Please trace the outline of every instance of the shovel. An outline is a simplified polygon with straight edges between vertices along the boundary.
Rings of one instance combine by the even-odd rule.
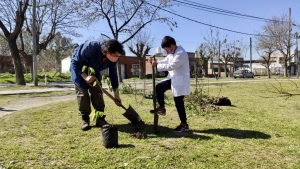
[[[125,113],[123,113],[123,117],[124,115],[133,125],[137,125],[138,124],[142,121],[139,115],[130,105],[128,109],[126,109],[122,104],[120,105],[125,111]],[[103,89],[98,80],[97,78],[92,84],[88,84],[91,86],[95,86],[99,87],[102,91],[104,93],[110,98],[114,101],[115,101],[115,98],[108,92],[104,89]],[[88,67],[88,73],[90,75],[95,75],[95,72],[93,68],[92,67]],[[83,71],[87,68],[85,65],[82,69],[82,72],[85,72]],[[95,85],[93,84],[96,83]]]
[[[142,121],[138,113],[130,106],[129,106],[127,110],[121,103],[120,107],[122,107],[125,111],[125,113],[123,113],[123,117],[124,116],[130,121],[131,121],[132,124],[135,125],[139,124],[140,121]],[[101,88],[104,94],[105,94],[114,101],[115,101],[115,99],[109,92],[102,88]]]

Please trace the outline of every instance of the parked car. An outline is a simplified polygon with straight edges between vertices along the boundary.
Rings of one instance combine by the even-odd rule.
[[[236,78],[238,77],[243,78],[254,78],[255,76],[253,72],[246,70],[237,70],[233,73],[233,77]]]

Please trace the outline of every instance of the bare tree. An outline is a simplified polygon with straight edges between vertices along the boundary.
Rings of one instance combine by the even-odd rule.
[[[161,15],[160,16],[159,12],[162,8],[166,8],[170,6],[170,0],[96,0],[90,1],[82,0],[78,0],[73,2],[78,10],[79,15],[87,22],[84,23],[88,26],[92,24],[101,20],[104,20],[109,27],[111,34],[109,35],[104,33],[100,34],[110,39],[120,40],[123,45],[131,39],[147,25],[153,22],[163,22],[167,23],[170,27],[175,26],[176,28],[177,23],[172,21],[172,19]],[[119,61],[117,66],[119,81],[122,82],[122,80]],[[119,37],[122,33],[122,38]]]
[[[202,44],[198,47],[197,51],[198,53],[196,54],[200,57],[198,59],[197,57],[197,62],[198,62],[202,69],[203,71],[204,69],[204,76],[207,76],[208,74],[208,61],[213,57],[213,53],[212,52],[207,45],[208,44]]]
[[[235,71],[236,65],[237,63],[242,61],[242,60],[241,56],[243,52],[246,48],[244,45],[242,40],[234,40],[226,47],[229,47],[229,51],[231,52],[229,52],[231,59],[230,57],[230,62],[232,62],[233,66],[233,72]],[[227,77],[228,77],[227,73],[226,76]],[[228,67],[223,67],[226,68]]]
[[[6,40],[6,39],[3,34],[0,34],[0,54],[8,56],[10,56],[10,53],[8,44]]]
[[[132,39],[129,41],[128,46],[129,50],[138,57],[139,61],[139,70],[140,68],[139,74],[139,78],[143,78],[143,77],[145,74],[145,67],[143,66],[146,56],[149,52],[152,47],[154,38],[151,38],[151,34],[143,31],[141,31]]]
[[[4,0],[1,0],[0,3],[1,10],[0,11],[0,27],[4,35],[6,41],[8,42],[11,55],[12,55],[16,77],[16,84],[19,85],[26,85],[23,72],[22,65],[17,45],[17,39],[22,29],[25,18],[25,14],[29,4],[28,5],[29,0],[25,0],[23,5],[22,7],[22,2],[19,2],[19,4],[14,3],[17,1]]]
[[[60,34],[60,32],[57,32],[53,40],[49,42],[49,43],[46,50],[43,50],[39,55],[39,60],[38,64],[40,69],[47,71],[51,70],[55,70],[57,72],[55,73],[60,72],[61,64],[61,60],[71,55],[73,47],[72,44],[72,40],[69,38],[65,37]],[[45,38],[47,37],[42,37],[42,39]]]
[[[243,48],[243,44],[241,40],[234,40],[234,41],[229,43],[225,41],[223,44],[223,47],[221,51],[221,57],[220,59],[224,67],[223,66],[225,73],[226,77],[230,76],[229,75],[228,69],[228,65],[232,62],[233,68],[233,72],[235,71],[236,63],[241,60],[240,59],[241,53]]]
[[[274,16],[272,19],[273,21],[268,22],[262,27],[265,34],[268,38],[270,42],[274,42],[275,46],[276,49],[283,55],[284,67],[285,68],[284,75],[285,77],[290,76],[290,70],[289,63],[293,55],[290,55],[291,51],[290,52],[292,45],[293,47],[294,43],[291,38],[289,32],[289,28],[290,28],[288,16],[284,15],[280,16],[282,17],[278,17]]]
[[[214,69],[213,58],[218,58],[218,75],[215,77],[219,77],[220,75],[220,64],[219,66],[220,58],[220,52],[219,52],[222,47],[226,42],[227,36],[221,41],[219,35],[220,35],[219,30],[215,30],[215,33],[214,31],[211,27],[209,33],[205,36],[203,36],[204,39],[206,43],[206,47],[208,47],[208,49],[212,55],[211,60],[212,67],[213,73],[214,74],[215,74]]]
[[[276,50],[276,45],[274,41],[271,40],[275,40],[273,38],[271,39],[267,36],[257,36],[256,39],[256,50],[258,54],[261,58],[256,61],[260,63],[267,69],[268,78],[270,78],[270,67],[271,63],[276,61],[277,60],[271,57],[271,56]]]
[[[0,11],[0,27],[3,32],[6,39],[9,45],[10,51],[14,62],[14,66],[16,75],[16,84],[21,85],[26,85],[23,73],[22,66],[20,58],[20,54],[26,58],[28,64],[32,64],[32,53],[28,53],[29,50],[26,51],[23,36],[23,31],[27,31],[32,37],[32,31],[31,29],[34,22],[35,27],[36,26],[37,33],[35,38],[37,39],[36,54],[38,54],[43,50],[45,50],[48,44],[55,36],[56,31],[60,30],[62,32],[71,34],[76,35],[73,30],[76,23],[73,16],[74,10],[70,8],[72,2],[65,0],[53,0],[37,1],[37,8],[36,19],[33,23],[31,18],[32,15],[31,10],[28,10],[29,6],[29,0],[25,0],[14,3],[17,1],[5,0],[1,0],[0,3],[1,10]],[[18,36],[20,39],[20,48],[18,48],[17,42]],[[45,36],[45,39],[41,39],[42,36]]]

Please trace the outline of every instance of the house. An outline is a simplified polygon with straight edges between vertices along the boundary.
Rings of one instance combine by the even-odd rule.
[[[284,56],[279,52],[275,52],[271,54],[270,63],[269,70],[270,68],[271,73],[276,74],[283,74],[284,70],[285,72],[284,63]],[[267,69],[264,65],[265,62],[263,58],[259,58],[258,60],[253,60],[252,63],[252,72],[257,75],[263,75],[267,74]],[[290,59],[290,65],[291,75],[296,75],[297,69],[297,65],[299,61],[299,58],[300,56],[294,55],[294,51],[292,51],[291,54],[291,56],[295,56]],[[250,61],[248,61],[244,64],[250,67]]]
[[[69,71],[71,60],[71,56],[70,56],[68,57],[67,57],[61,60],[61,73],[67,73],[71,71]]]
[[[121,67],[121,75],[122,79],[125,79],[133,77],[139,77],[139,71],[144,70],[145,70],[145,74],[149,79],[152,75],[152,68],[151,64],[148,63],[147,60],[151,55],[146,56],[146,60],[145,61],[141,63],[141,69],[139,66],[139,59],[135,56],[126,56],[120,55],[119,60]],[[193,52],[187,52],[189,57],[191,74],[191,78],[194,75],[193,70],[197,63],[195,57],[195,53]],[[69,56],[61,61],[61,67],[62,65],[61,72],[64,73],[69,72],[69,70],[71,59]],[[158,47],[156,50],[156,59],[161,60],[165,58],[161,52],[161,49]],[[165,77],[167,74],[167,72],[159,72],[157,77]],[[107,76],[109,75],[109,70],[107,69],[102,71],[101,72],[102,75]]]
[[[0,73],[4,73],[7,72],[11,73],[15,73],[14,67],[13,60],[11,56],[0,55]],[[26,64],[25,59],[24,57],[20,57],[21,59],[21,64],[22,62],[24,72],[29,71],[30,69]],[[26,67],[26,71],[25,69]]]

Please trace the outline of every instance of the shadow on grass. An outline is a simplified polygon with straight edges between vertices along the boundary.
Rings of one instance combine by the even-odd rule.
[[[269,139],[272,137],[269,135],[258,131],[248,130],[243,130],[228,128],[220,128],[218,129],[199,130],[194,130],[194,132],[204,133],[211,134],[217,134],[221,136],[233,138],[240,139]]]
[[[158,137],[171,138],[183,138],[181,137],[195,139],[207,140],[211,139],[211,137],[199,134],[200,133],[195,133],[192,131],[177,133],[173,132],[173,128],[169,128],[164,126],[157,126],[157,132],[155,135],[153,129],[153,124],[145,124],[144,129],[144,130],[147,135],[146,139],[147,138],[154,138]],[[129,124],[116,124],[113,126],[117,127],[119,132],[123,132],[131,134],[135,133],[134,132],[134,127],[132,124],[128,123]]]
[[[118,149],[122,148],[120,149],[125,148],[134,148],[135,146],[131,144],[119,144],[118,147]]]
[[[0,107],[0,111],[11,112],[17,111],[15,110],[11,110]]]

